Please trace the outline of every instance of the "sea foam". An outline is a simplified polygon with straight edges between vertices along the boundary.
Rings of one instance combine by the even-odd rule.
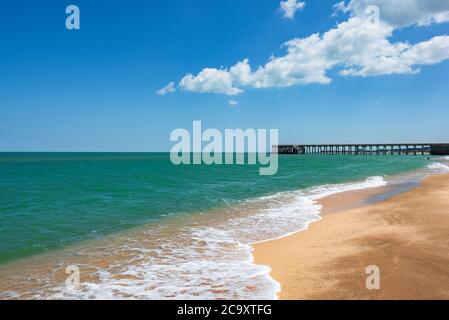
[[[242,211],[248,206],[258,206],[255,213],[238,215],[221,221],[216,225],[202,225],[186,227],[178,234],[163,239],[146,247],[143,243],[147,237],[141,237],[137,240],[132,238],[115,250],[123,256],[132,257],[127,261],[121,261],[107,268],[97,268],[97,281],[81,283],[81,289],[76,291],[60,286],[49,290],[46,298],[66,299],[70,298],[87,299],[276,299],[281,285],[269,276],[270,267],[254,264],[251,244],[288,235],[306,229],[309,224],[320,219],[321,207],[316,200],[326,196],[342,192],[384,186],[387,182],[381,177],[370,177],[363,181],[350,183],[318,186],[303,190],[282,192],[269,196],[254,199],[243,206]]]
[[[428,165],[427,164],[427,168],[433,170],[443,172],[449,171],[449,166],[446,165],[441,163],[435,162],[436,163],[432,163]]]

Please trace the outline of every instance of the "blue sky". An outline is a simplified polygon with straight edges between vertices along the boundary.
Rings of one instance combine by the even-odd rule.
[[[255,80],[248,84],[236,83],[241,93],[234,95],[212,92],[198,92],[197,87],[183,88],[180,84],[186,73],[195,78],[205,67],[228,71],[235,64],[248,58],[255,79],[257,67],[266,65],[271,56],[284,57],[287,49],[280,46],[293,38],[306,38],[316,33],[324,33],[359,14],[357,3],[370,0],[354,0],[353,5],[333,16],[335,1],[306,1],[304,8],[297,10],[293,19],[285,18],[278,1],[264,0],[193,0],[108,2],[95,0],[59,1],[19,1],[2,2],[0,19],[0,151],[169,151],[171,144],[168,137],[174,128],[191,128],[193,120],[202,120],[203,126],[217,128],[279,128],[280,143],[449,142],[448,124],[449,114],[449,63],[445,41],[437,58],[442,61],[410,67],[421,71],[415,74],[395,69],[394,73],[376,74],[345,76],[339,74],[348,58],[339,58],[339,65],[324,70],[331,82],[325,84],[320,80],[302,83],[309,74],[295,75],[296,85],[275,77],[271,84],[262,86]],[[449,34],[449,25],[443,7],[440,12],[432,12],[439,20],[424,23],[410,11],[407,22],[386,12],[387,23],[393,31],[387,41],[412,45]],[[65,27],[65,7],[75,3],[81,10],[81,29],[68,31]],[[173,80],[177,89],[173,94],[159,95],[155,93]],[[421,50],[409,49],[422,54],[409,61],[428,61],[427,45]],[[354,66],[361,72],[372,61]],[[309,62],[306,57],[292,63]],[[237,101],[238,105],[230,106],[229,100]]]

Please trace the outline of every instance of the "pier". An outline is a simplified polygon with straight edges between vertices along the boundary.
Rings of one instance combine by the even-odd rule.
[[[449,155],[449,143],[429,143],[425,144],[421,143],[405,143],[401,144],[328,144],[306,145],[279,145],[273,147],[273,152],[280,154],[314,154],[337,155]]]

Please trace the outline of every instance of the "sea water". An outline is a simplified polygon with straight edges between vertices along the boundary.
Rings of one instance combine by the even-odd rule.
[[[449,171],[445,159],[425,156],[324,156],[320,155],[294,156],[280,156],[278,174],[274,176],[259,176],[257,166],[243,165],[205,165],[175,166],[170,161],[168,153],[0,153],[0,298],[25,297],[34,298],[211,299],[274,299],[281,286],[269,276],[269,267],[254,265],[252,257],[252,243],[280,237],[306,228],[310,223],[319,219],[321,207],[316,200],[325,196],[345,191],[358,190],[386,185],[390,178],[408,172],[432,173]],[[88,277],[82,282],[80,290],[70,290],[59,277],[68,264],[76,264]]]

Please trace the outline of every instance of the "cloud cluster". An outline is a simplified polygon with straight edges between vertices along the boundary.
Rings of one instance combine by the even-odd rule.
[[[191,74],[186,75],[180,82],[180,87],[184,90],[200,93],[204,93],[209,92],[214,93],[218,93],[230,95],[234,95],[238,94],[242,92],[242,90],[236,87],[233,79],[231,75],[227,70],[223,70],[212,68],[204,68],[200,73],[195,76]]]
[[[196,75],[188,74],[180,81],[179,86],[182,90],[203,93],[209,92],[236,96],[246,88],[268,88],[310,84],[327,84],[331,82],[328,71],[337,69],[340,76],[356,76],[363,77],[396,74],[415,74],[420,71],[419,66],[436,64],[449,58],[449,36],[445,35],[437,36],[425,41],[414,44],[406,42],[394,42],[390,40],[395,29],[401,26],[440,22],[445,15],[448,1],[434,0],[421,1],[417,0],[408,0],[407,3],[413,3],[408,14],[403,0],[394,1],[397,7],[388,1],[378,0],[352,0],[348,3],[340,3],[335,8],[351,12],[350,18],[321,35],[317,33],[304,38],[293,39],[283,44],[286,51],[284,55],[272,58],[265,64],[253,70],[247,58],[227,69],[205,68]],[[380,19],[373,19],[371,11],[366,9],[373,5],[379,5]],[[415,12],[415,5],[422,9],[421,16]],[[398,11],[394,20],[393,9]],[[388,20],[383,20],[384,13]]]
[[[343,1],[336,4],[334,7],[337,11],[349,12],[356,16],[363,16],[365,13],[367,8],[371,6],[375,6],[379,8],[382,20],[395,28],[415,25],[420,26],[426,26],[435,23],[440,23],[449,21],[449,0],[360,0],[351,0],[347,2]]]
[[[296,0],[286,0],[280,2],[280,8],[283,13],[283,16],[288,19],[294,19],[294,18],[296,11],[301,10],[304,8],[306,3]]]

